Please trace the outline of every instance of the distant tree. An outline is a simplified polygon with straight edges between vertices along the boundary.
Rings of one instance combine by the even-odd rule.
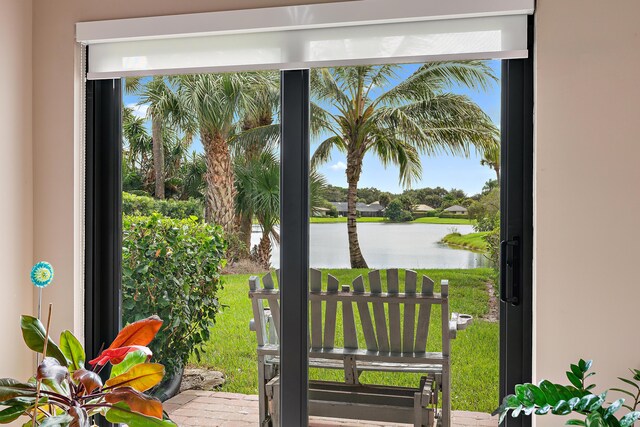
[[[497,180],[488,180],[484,185],[482,189],[482,195],[486,194],[490,192],[494,189],[499,187],[499,181]]]
[[[332,202],[346,202],[347,198],[347,189],[345,188],[335,186],[331,185],[327,185],[325,191],[325,198]]]
[[[385,210],[385,217],[394,222],[405,222],[413,220],[411,212],[405,209],[402,202],[398,199],[393,199],[389,204]]]
[[[501,150],[499,145],[495,145],[491,146],[488,146],[481,149],[482,155],[481,165],[488,166],[495,171],[498,183],[500,180],[500,152]]]
[[[382,193],[379,198],[379,200],[380,204],[384,207],[388,206],[391,200],[391,196],[390,193]]]
[[[416,202],[415,198],[405,194],[404,194],[396,199],[397,200],[402,204],[402,208],[407,211],[411,212],[412,209],[415,204],[416,206]]]
[[[488,193],[482,196],[479,201],[472,203],[469,207],[469,217],[476,220],[476,224],[475,227],[477,231],[489,231],[493,230],[499,226],[500,202],[500,192],[499,188],[495,188]]]
[[[359,198],[364,199],[364,203],[370,204],[374,202],[379,200],[381,193],[380,189],[370,187],[368,188],[359,188],[357,193]]]

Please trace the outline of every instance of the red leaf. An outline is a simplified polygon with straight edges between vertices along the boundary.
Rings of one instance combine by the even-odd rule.
[[[113,390],[105,395],[105,399],[108,403],[115,404],[121,402],[125,402],[131,410],[145,415],[154,417],[159,419],[163,419],[163,410],[162,403],[156,399],[143,394],[130,387],[122,387]]]
[[[152,356],[152,352],[149,348],[139,345],[134,345],[130,346],[122,347],[118,348],[108,349],[104,351],[96,358],[88,362],[93,366],[98,365],[102,366],[110,362],[114,365],[121,363],[128,354],[135,351],[141,351],[148,355],[148,359]]]
[[[156,315],[147,318],[130,324],[123,328],[108,349],[111,349],[128,346],[147,346],[154,338],[164,322]]]
[[[84,369],[78,369],[73,374],[73,380],[77,381],[83,385],[86,391],[86,394],[90,394],[97,388],[102,387],[103,383],[99,375],[92,371]]]

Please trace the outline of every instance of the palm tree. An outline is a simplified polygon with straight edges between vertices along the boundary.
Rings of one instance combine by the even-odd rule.
[[[244,111],[244,116],[238,125],[238,134],[232,138],[232,155],[236,162],[250,162],[256,160],[262,153],[274,149],[277,136],[273,134],[273,119],[278,109],[280,96],[279,89],[279,78],[278,73],[270,72],[255,73],[263,83],[252,86],[252,108]],[[236,221],[238,229],[238,236],[248,249],[251,243],[252,226],[254,213],[248,205],[241,209],[236,209]],[[279,137],[279,127],[277,131]]]
[[[276,228],[280,218],[280,192],[279,188],[280,170],[280,163],[274,149],[264,150],[256,156],[248,160],[240,156],[236,157],[234,162],[236,195],[236,208],[239,215],[249,212],[253,212],[262,230],[262,234],[259,244],[251,251],[255,260],[265,268],[269,268],[273,244],[279,244],[279,234]],[[323,193],[326,188],[326,181],[323,176],[314,171],[310,176],[310,202],[311,210],[314,211],[321,207],[323,202]]]
[[[252,106],[251,88],[257,84],[259,79],[253,73],[229,73],[225,74],[206,74],[179,76],[175,79],[178,86],[178,95],[191,113],[196,124],[205,153],[207,190],[205,196],[205,218],[207,222],[219,224],[228,235],[235,234],[235,216],[234,201],[235,197],[234,174],[229,143],[236,131],[235,122],[237,117],[242,117],[244,111],[251,110]]]
[[[133,77],[125,79],[125,90],[130,93],[136,93],[140,96],[138,104],[147,106],[147,115],[151,122],[153,170],[154,178],[154,192],[155,198],[165,199],[165,133],[170,132],[177,132],[180,127],[189,130],[188,116],[169,79],[163,76],[155,76],[143,83],[141,77]],[[189,131],[186,140],[191,140]]]
[[[468,155],[472,145],[482,149],[498,144],[498,132],[487,115],[466,96],[448,93],[447,89],[455,84],[475,88],[485,88],[497,78],[483,61],[449,61],[424,64],[405,80],[394,86],[392,82],[397,79],[398,65],[344,67],[314,70],[310,88],[317,104],[312,106],[312,123],[317,122],[331,135],[319,145],[312,159],[313,167],[329,160],[334,147],[347,155],[348,204],[347,225],[351,268],[368,268],[358,242],[356,206],[358,183],[362,172],[363,160],[366,153],[373,152],[384,165],[392,164],[399,167],[399,182],[406,187],[421,176],[420,154],[444,152]]]
[[[498,145],[488,147],[482,151],[482,159],[480,163],[484,166],[488,166],[495,171],[498,184],[500,181],[500,146]]]
[[[265,151],[248,161],[238,157],[235,163],[236,206],[240,213],[253,212],[262,229],[262,236],[259,243],[253,252],[254,259],[265,268],[269,268],[271,255],[271,240],[278,243],[280,238],[275,226],[279,223],[280,200],[279,194],[280,164],[274,153],[269,151]]]

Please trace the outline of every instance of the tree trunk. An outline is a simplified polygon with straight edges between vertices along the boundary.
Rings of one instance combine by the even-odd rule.
[[[156,114],[152,114],[152,144],[154,172],[155,192],[155,197],[159,199],[165,199],[164,167],[164,153],[162,129],[162,118]]]
[[[253,214],[251,213],[249,214],[243,214],[239,215],[238,222],[238,232],[240,240],[245,244],[248,252],[250,252],[251,248],[252,225],[252,220]]]
[[[498,184],[499,186],[500,184],[500,166],[499,164],[495,164],[494,167],[494,169],[496,173]]]
[[[347,156],[347,169],[346,171],[348,184],[347,211],[347,224],[350,260],[351,268],[369,268],[362,254],[359,244],[357,232],[357,212],[356,208],[357,198],[357,188],[362,168],[363,154],[356,152],[349,152]]]
[[[262,236],[256,251],[256,260],[260,265],[266,269],[270,269],[271,251],[271,243],[270,238],[268,233],[263,231]]]
[[[235,233],[235,199],[235,191],[233,169],[228,145],[226,140],[219,134],[214,135],[202,132],[201,137],[205,153],[205,157],[207,170],[205,176],[207,184],[205,203],[205,220],[209,223],[220,225],[226,234],[230,235]]]

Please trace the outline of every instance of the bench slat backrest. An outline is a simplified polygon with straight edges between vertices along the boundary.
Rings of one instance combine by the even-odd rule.
[[[358,349],[363,346],[370,352],[407,354],[426,353],[433,304],[440,305],[442,312],[442,354],[447,356],[450,350],[448,324],[449,311],[448,302],[448,281],[442,281],[440,294],[434,293],[434,281],[425,275],[421,277],[420,292],[417,292],[418,274],[412,270],[406,270],[404,276],[404,293],[399,290],[399,273],[397,269],[389,269],[386,273],[386,293],[383,288],[383,281],[379,269],[368,273],[369,291],[367,291],[363,276],[356,277],[350,286],[344,285],[339,289],[339,281],[332,275],[327,275],[326,290],[323,290],[322,271],[310,269],[310,347],[314,350],[332,350],[340,344],[346,349]],[[250,277],[250,294],[259,346],[267,343],[278,344],[280,334],[280,315],[279,292],[276,288],[272,273],[262,276],[262,289],[258,277]],[[336,326],[338,322],[338,303],[340,304],[342,319],[342,343],[336,343]],[[267,300],[273,321],[268,325],[268,319],[264,313],[263,300]],[[360,330],[365,342],[358,340]],[[354,311],[354,302],[357,308],[357,318]],[[275,343],[273,337],[275,331]]]

